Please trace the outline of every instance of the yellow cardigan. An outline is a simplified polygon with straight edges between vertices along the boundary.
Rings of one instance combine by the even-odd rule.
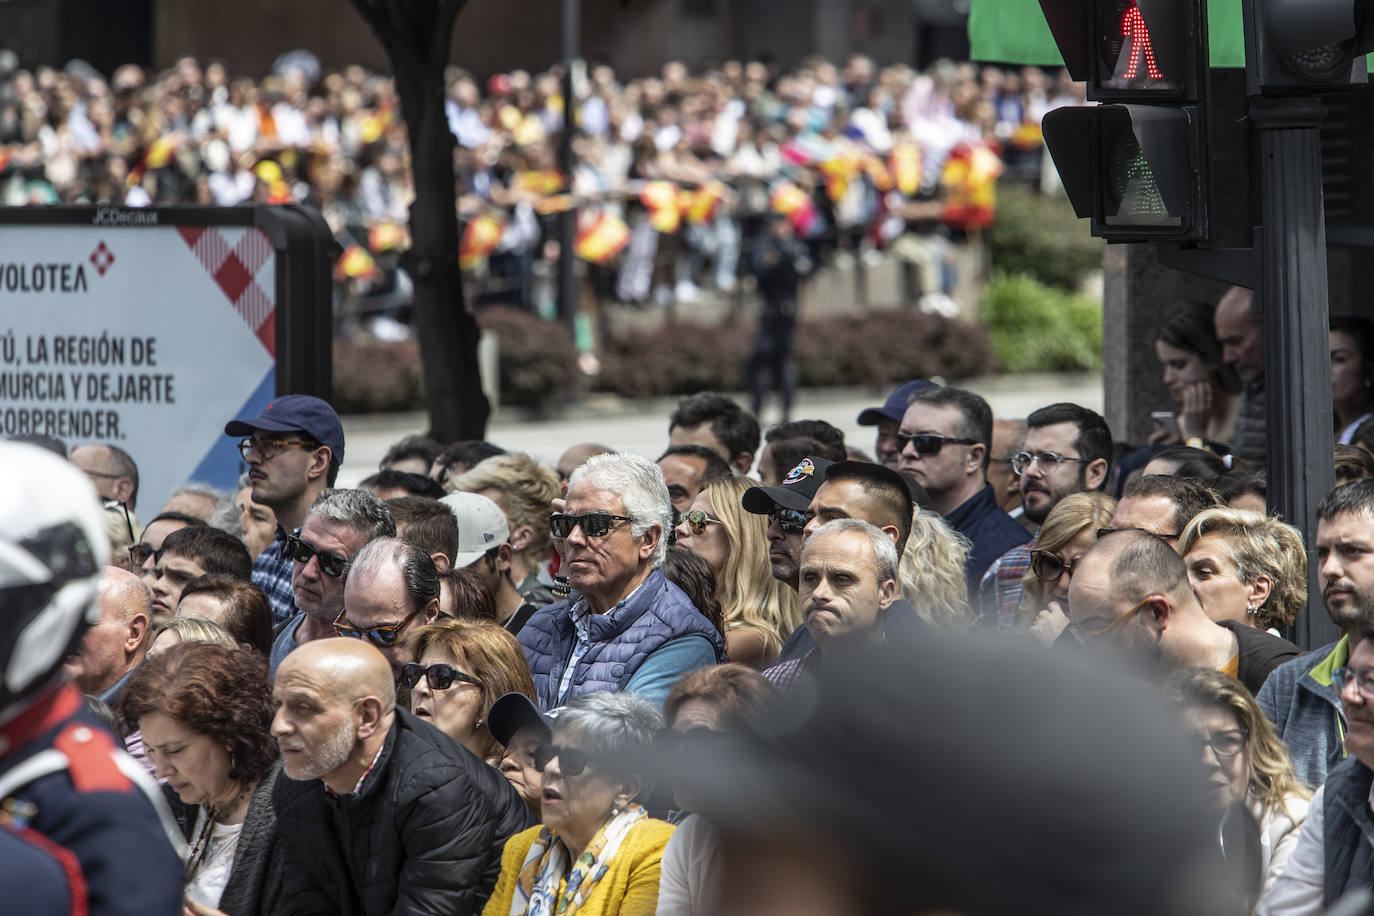
[[[576,916],[652,916],[656,911],[660,879],[660,869],[664,848],[675,827],[658,819],[645,819],[631,828],[604,876],[596,884]],[[504,849],[501,872],[494,890],[483,910],[483,916],[508,916],[522,865],[541,828],[537,826],[510,837]]]

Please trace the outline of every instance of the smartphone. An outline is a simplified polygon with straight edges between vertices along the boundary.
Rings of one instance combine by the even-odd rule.
[[[1174,438],[1181,438],[1180,432],[1175,413],[1167,411],[1156,411],[1151,414],[1152,423],[1156,429],[1164,431],[1168,435]]]

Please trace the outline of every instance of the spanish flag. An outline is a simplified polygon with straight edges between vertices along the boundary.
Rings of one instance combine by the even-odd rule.
[[[602,212],[588,220],[584,220],[578,232],[575,244],[575,254],[586,261],[597,264],[606,264],[627,246],[630,238],[630,230],[623,220],[609,213]]]
[[[677,187],[668,181],[659,180],[646,183],[641,193],[641,201],[650,214],[650,223],[653,229],[662,234],[673,234],[680,228],[681,216]]]
[[[504,221],[496,214],[490,211],[475,215],[468,223],[461,240],[459,253],[461,270],[470,270],[485,260],[500,242],[504,228]]]
[[[862,158],[863,169],[878,191],[884,193],[893,189],[894,185],[894,179],[891,171],[881,158],[870,152],[865,152]]]
[[[922,163],[920,150],[914,143],[904,142],[896,145],[891,154],[892,170],[897,189],[905,196],[912,197],[918,193],[922,182]]]
[[[347,247],[337,262],[334,269],[334,279],[339,282],[347,280],[371,280],[379,276],[379,271],[375,262],[370,253],[360,245],[352,244]]]
[[[377,224],[370,229],[368,236],[368,246],[371,251],[379,254],[394,250],[405,249],[409,244],[408,231],[405,225],[390,221],[386,221]]]
[[[774,184],[770,197],[770,204],[773,210],[784,215],[792,225],[798,236],[807,237],[815,228],[819,217],[814,203],[808,194],[791,181],[783,180]]]
[[[512,177],[511,186],[513,190],[526,191],[545,196],[551,195],[563,189],[564,183],[561,173],[555,170],[529,170],[515,173]]]
[[[727,187],[716,179],[703,184],[696,192],[690,194],[690,199],[686,209],[687,218],[690,224],[698,225],[709,222],[714,216],[719,206],[727,195]]]
[[[955,227],[966,229],[982,229],[991,224],[995,216],[996,202],[996,182],[1004,167],[999,155],[986,143],[978,141],[971,143],[961,143],[952,150],[942,172],[941,181],[946,190],[945,221]]]

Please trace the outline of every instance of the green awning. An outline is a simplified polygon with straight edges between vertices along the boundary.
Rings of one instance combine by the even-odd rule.
[[[1037,0],[972,0],[968,23],[972,60],[1062,67],[1062,59]],[[1213,0],[1208,5],[1209,20],[1210,62],[1212,67],[1243,67],[1245,63],[1241,0]]]

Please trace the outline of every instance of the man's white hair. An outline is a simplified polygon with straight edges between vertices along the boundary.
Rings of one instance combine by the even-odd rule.
[[[664,476],[658,465],[639,455],[620,453],[593,456],[580,466],[569,479],[569,490],[583,482],[591,486],[613,492],[620,496],[624,505],[624,514],[631,518],[631,532],[636,537],[644,535],[652,526],[659,526],[660,539],[650,561],[652,569],[660,567],[666,557],[669,533],[674,521],[674,513]]]

